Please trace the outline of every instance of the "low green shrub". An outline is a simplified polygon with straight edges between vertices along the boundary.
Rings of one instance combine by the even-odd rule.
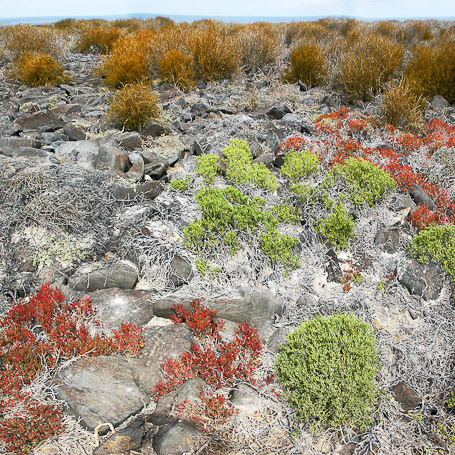
[[[179,180],[177,179],[171,181],[170,184],[171,188],[176,191],[180,191],[183,192],[187,190],[190,182],[191,181],[191,177],[189,176],[184,179]]]
[[[343,249],[347,247],[349,240],[355,238],[354,231],[354,222],[351,216],[349,216],[345,207],[342,203],[338,203],[325,220],[318,220],[315,227],[316,232],[324,237],[332,244],[335,249]]]
[[[196,167],[196,174],[203,176],[205,184],[212,184],[217,173],[218,173],[218,169],[217,164],[219,160],[219,156],[215,154],[210,153],[204,154],[198,157]]]
[[[395,182],[388,172],[382,170],[379,166],[374,163],[367,161],[362,158],[348,158],[343,165],[337,164],[328,174],[328,179],[338,175],[344,179],[348,187],[353,203],[358,206],[365,202],[370,206],[374,206],[375,202],[381,198],[387,190],[395,187]]]
[[[279,186],[275,177],[270,172],[263,163],[252,163],[253,159],[250,149],[246,141],[238,139],[231,139],[228,145],[222,150],[225,157],[226,171],[226,179],[236,185],[248,183],[255,185],[257,187],[272,190],[277,189]]]
[[[276,228],[268,228],[266,232],[261,235],[261,248],[266,255],[275,263],[282,264],[287,268],[291,268],[291,269],[299,267],[298,257],[293,254],[293,249],[300,241],[295,237],[289,236],[285,234],[281,234]]]
[[[411,256],[423,263],[427,263],[431,260],[438,262],[442,267],[451,277],[455,282],[455,226],[451,225],[432,225],[422,230],[412,238],[412,242],[408,245],[408,251]]]
[[[362,431],[374,421],[372,417],[377,396],[377,386],[375,382],[375,376],[378,369],[378,353],[372,327],[352,315],[346,314],[337,314],[332,316],[319,316],[302,324],[288,335],[286,344],[281,346],[280,354],[276,361],[276,371],[287,398],[296,411],[298,419],[305,422],[311,421],[313,428],[322,427],[332,427],[339,428],[348,425]]]
[[[317,155],[307,150],[301,151],[290,151],[285,154],[283,158],[284,163],[281,169],[281,174],[289,177],[291,181],[295,182],[304,177],[318,173],[318,169],[319,159]]]

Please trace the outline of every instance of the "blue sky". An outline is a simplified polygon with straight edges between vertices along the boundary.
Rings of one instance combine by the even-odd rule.
[[[212,0],[169,0],[165,1],[147,0],[79,0],[73,1],[51,0],[29,0],[9,1],[3,0],[0,10],[0,17],[61,16],[101,15],[137,13],[146,13],[166,15],[248,16],[292,16],[299,17],[341,15],[376,18],[381,17],[442,17],[455,16],[455,0],[449,0],[226,0],[222,1]]]

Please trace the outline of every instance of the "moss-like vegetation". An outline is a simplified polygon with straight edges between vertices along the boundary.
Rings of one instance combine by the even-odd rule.
[[[214,181],[214,179],[218,172],[218,168],[217,164],[219,160],[219,156],[214,154],[208,153],[210,154],[204,154],[198,157],[196,167],[196,173],[204,177],[204,182],[211,185]]]
[[[301,151],[290,151],[285,154],[283,158],[284,163],[281,169],[281,174],[289,177],[291,181],[295,182],[304,177],[318,173],[318,169],[319,159],[317,155],[307,150]]]
[[[326,182],[329,182],[337,176],[341,176],[346,182],[353,203],[358,206],[365,202],[370,206],[374,206],[375,202],[381,198],[385,194],[386,190],[391,189],[395,187],[395,182],[388,172],[381,169],[377,164],[367,161],[362,158],[350,158],[345,161],[344,165],[337,164],[327,175]]]
[[[170,184],[171,188],[176,191],[180,191],[183,192],[187,190],[190,182],[191,181],[191,177],[189,176],[184,179],[179,180],[177,179],[171,181]]]
[[[316,232],[324,237],[332,244],[335,249],[343,249],[347,247],[349,240],[355,238],[354,231],[354,222],[351,216],[348,215],[346,208],[342,203],[337,203],[334,208],[325,220],[319,220],[315,225]]]
[[[424,229],[414,236],[408,248],[410,254],[421,262],[426,263],[433,260],[439,263],[442,267],[451,277],[455,282],[455,226],[451,225],[433,225]]]
[[[375,375],[378,369],[378,354],[373,329],[366,323],[349,314],[338,314],[326,317],[320,316],[302,324],[288,335],[286,344],[282,345],[279,357],[276,362],[276,372],[289,401],[296,411],[299,419],[306,422],[311,421],[314,427],[343,427],[347,425],[362,430],[373,422],[372,416],[377,395],[377,386],[375,382]]]
[[[279,186],[275,177],[270,172],[263,163],[252,163],[253,159],[250,149],[246,141],[238,139],[231,139],[228,145],[224,148],[223,153],[225,155],[226,173],[226,179],[236,185],[247,183],[269,190],[277,189]]]

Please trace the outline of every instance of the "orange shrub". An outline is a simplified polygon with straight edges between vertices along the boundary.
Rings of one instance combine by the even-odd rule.
[[[230,78],[239,69],[240,57],[238,46],[234,38],[228,36],[222,28],[209,21],[200,21],[200,28],[195,30],[192,35],[190,47],[193,53],[196,75],[202,79],[208,81]]]
[[[150,41],[148,40],[149,36],[148,32],[141,31],[134,35],[130,35],[123,37],[116,42],[110,55],[105,58],[99,69],[100,73],[105,77],[106,84],[114,88],[119,88],[126,84],[130,84],[139,82],[146,80],[150,77],[149,64],[149,49]]]
[[[436,95],[440,95],[447,99],[450,103],[455,103],[455,40],[442,40],[433,46],[421,44],[414,50],[413,54],[406,67],[404,73],[413,89],[417,94],[427,97],[431,97]]]
[[[324,51],[318,43],[302,43],[291,51],[290,60],[290,66],[284,73],[284,79],[289,82],[296,82],[300,80],[309,86],[313,86],[321,84],[325,79],[328,70]]]
[[[67,82],[70,78],[64,72],[62,65],[55,60],[51,55],[39,54],[23,53],[18,62],[17,66],[18,78],[24,83],[33,86],[52,86]]]
[[[401,64],[404,56],[404,47],[395,41],[385,37],[371,33],[367,33],[355,41],[353,45],[341,56],[341,60],[339,66],[339,75],[341,83],[345,91],[351,99],[366,101],[379,92],[385,82],[389,81]]]
[[[160,78],[185,90],[194,85],[193,61],[192,56],[183,54],[180,50],[175,49],[171,49],[162,56],[158,61],[158,65]]]
[[[91,46],[94,45],[98,46],[102,53],[109,53],[112,49],[114,44],[121,35],[120,29],[113,27],[94,27],[96,28],[91,28],[85,32],[78,42],[78,48],[83,52],[88,52]]]
[[[138,84],[126,85],[113,95],[107,115],[108,119],[116,126],[123,127],[129,130],[138,130],[144,126],[148,121],[159,116],[159,110],[157,102],[158,98],[148,85],[143,83],[136,83]]]

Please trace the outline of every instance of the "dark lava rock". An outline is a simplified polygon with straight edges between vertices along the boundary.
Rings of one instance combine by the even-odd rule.
[[[180,455],[191,452],[196,446],[200,445],[200,441],[204,434],[199,430],[183,422],[180,422],[176,424],[167,424],[163,426],[153,439],[153,448],[157,455]]]
[[[123,148],[127,150],[133,151],[142,147],[142,143],[141,136],[138,132],[131,132],[133,133],[128,133],[124,134],[118,138],[117,139],[117,143]]]
[[[414,201],[417,205],[422,204],[427,206],[429,210],[434,210],[435,206],[434,201],[424,192],[422,188],[417,185],[414,184],[413,188],[410,192],[410,195]]]
[[[144,429],[144,421],[141,419],[135,419],[125,428],[118,431],[112,435],[99,446],[93,450],[93,455],[118,455],[126,453],[132,450],[136,450],[141,448],[143,439],[144,439],[146,433]]]
[[[169,357],[177,358],[190,350],[193,343],[193,338],[190,329],[184,325],[171,325],[160,327],[148,327],[143,333],[145,346],[138,358],[132,357],[128,357],[127,359],[133,373],[134,378],[139,387],[148,395],[152,394],[155,390],[156,385],[162,376],[160,365]]]
[[[25,147],[40,148],[42,144],[41,141],[36,138],[30,137],[5,137],[0,139],[0,149],[5,148],[9,148],[13,149],[14,148]]]
[[[167,130],[161,125],[155,122],[148,122],[141,130],[141,132],[142,136],[147,137],[152,137],[154,138],[167,134]]]
[[[91,292],[103,289],[113,288],[128,289],[132,289],[136,283],[138,278],[137,269],[132,265],[126,262],[123,262],[104,267],[87,273],[77,273],[68,279],[68,286],[80,292]]]
[[[12,130],[11,134],[15,134],[21,131],[36,131],[40,130],[41,132],[50,131],[54,131],[60,128],[64,127],[64,122],[59,119],[57,115],[51,112],[45,111],[39,111],[19,118],[13,123]]]
[[[325,270],[327,274],[327,281],[329,282],[342,283],[342,271],[338,259],[334,250],[330,249],[326,254],[326,258],[327,260],[325,264]]]
[[[376,233],[374,241],[375,245],[382,246],[384,250],[388,253],[393,254],[398,250],[399,244],[399,234],[398,229],[390,228],[382,228]]]
[[[111,288],[93,292],[90,296],[97,309],[97,317],[102,324],[109,330],[118,328],[123,322],[128,323],[132,323],[139,327],[145,326],[154,316],[153,305],[152,299],[153,295],[150,291],[142,290],[124,290],[117,288]]]
[[[128,185],[116,182],[113,186],[112,191],[116,199],[121,200],[131,200],[136,198],[137,196],[142,195],[147,199],[153,200],[162,193],[164,187],[161,182],[155,181],[151,181],[139,185],[133,186]]]
[[[190,111],[191,113],[196,115],[197,116],[201,116],[208,111],[208,106],[203,103],[195,103],[197,104],[193,104]]]
[[[178,255],[175,255],[171,262],[171,270],[172,272],[170,278],[175,287],[179,287],[189,282],[193,278],[194,274],[192,267],[190,262]]]
[[[391,389],[391,390],[396,400],[401,406],[404,411],[411,411],[415,409],[420,406],[421,400],[418,394],[404,382],[400,382]]]
[[[63,132],[67,135],[70,141],[81,141],[86,139],[86,133],[84,133],[81,129],[70,123],[66,123],[63,128]]]
[[[201,146],[197,140],[194,140],[194,141],[190,149],[190,154],[193,155],[199,156],[203,154],[204,152]]]
[[[272,352],[276,354],[280,352],[281,346],[286,343],[286,339],[288,332],[289,334],[289,329],[285,327],[278,327],[273,333],[270,337],[267,344],[267,349]]]
[[[160,157],[153,158],[148,164],[145,164],[144,170],[144,174],[150,176],[153,180],[158,180],[164,175],[165,175],[169,167],[169,163],[164,159]]]
[[[435,263],[423,264],[419,263],[417,260],[411,259],[400,265],[397,270],[397,280],[408,290],[410,294],[422,296],[426,300],[433,300],[439,297],[443,287],[443,282],[445,274],[439,265]]]
[[[101,356],[99,357],[88,357],[82,358],[57,374],[56,382],[58,386],[57,395],[58,399],[63,400],[68,404],[67,412],[80,420],[83,426],[92,431],[101,423],[109,422],[116,426],[120,424],[132,415],[139,412],[149,400],[148,396],[136,385],[132,372],[129,366],[127,358],[118,356]]]
[[[285,112],[282,108],[277,106],[273,106],[273,107],[269,109],[266,113],[269,117],[269,118],[278,120],[282,119],[285,114]]]
[[[143,157],[139,153],[133,152],[129,154],[129,161],[131,162],[131,166],[125,176],[130,179],[134,179],[138,183],[144,176],[145,166]]]
[[[95,165],[96,169],[103,170],[118,170],[126,173],[128,166],[128,157],[126,153],[122,150],[112,144],[107,143],[100,145],[98,154]]]

